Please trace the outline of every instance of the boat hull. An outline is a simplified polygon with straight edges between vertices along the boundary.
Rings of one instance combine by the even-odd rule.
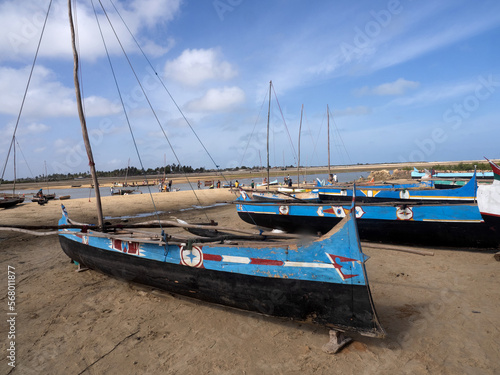
[[[328,325],[329,321],[337,321],[336,328],[351,330],[354,318],[357,331],[365,331],[369,333],[373,331],[373,321],[367,288],[363,286],[341,285],[302,280],[274,279],[209,270],[205,270],[164,263],[160,265],[154,261],[146,259],[138,259],[131,264],[128,256],[77,243],[64,237],[60,237],[61,248],[69,257],[84,266],[127,281],[140,283],[178,294],[217,304],[268,315],[290,318],[302,321],[313,320],[317,323]],[[359,314],[355,314],[351,311],[346,314],[345,308],[354,305]],[[331,311],[325,306],[339,306]]]
[[[81,232],[74,230],[63,230],[59,236],[61,247],[68,257],[84,266],[127,281],[138,283],[208,302],[267,315],[320,324],[334,329],[359,332],[363,335],[381,337],[385,334],[378,321],[368,285],[364,263],[366,259],[360,248],[354,219],[349,217],[321,239],[293,245],[278,245],[258,244],[251,247],[236,245],[204,245],[187,248],[183,245],[170,244],[161,246],[157,244],[125,242],[107,238],[96,232],[99,237],[92,237],[93,232]]]
[[[449,205],[415,206],[398,207],[386,206],[357,206],[359,216],[357,220],[359,235],[362,240],[401,244],[432,246],[484,248],[497,248],[500,244],[500,222],[489,218],[486,222],[481,215],[476,205]],[[347,206],[306,205],[297,205],[279,206],[248,204],[237,204],[238,216],[247,223],[267,228],[279,229],[284,231],[296,233],[325,233],[338,223],[343,218],[336,213],[342,213]],[[412,218],[403,215],[411,212]]]

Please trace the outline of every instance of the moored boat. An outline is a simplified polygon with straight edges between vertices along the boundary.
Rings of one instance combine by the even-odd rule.
[[[363,240],[416,245],[485,248],[497,248],[500,244],[500,225],[493,226],[486,222],[475,203],[453,204],[439,204],[435,203],[425,204],[400,204],[392,202],[365,204],[355,206],[360,238]],[[288,232],[297,233],[324,233],[329,230],[343,218],[349,205],[339,203],[335,204],[279,203],[270,203],[245,200],[240,198],[235,202],[239,217],[246,222],[265,228],[278,229]]]
[[[492,179],[494,176],[493,172],[438,172],[432,173],[428,171],[419,172],[415,167],[410,176],[415,179],[422,178],[429,178],[452,179],[467,179],[471,178],[475,173],[476,178],[483,179]]]
[[[393,201],[401,203],[405,201],[412,202],[455,203],[460,203],[475,202],[477,193],[477,183],[476,176],[474,173],[471,178],[464,186],[454,189],[438,189],[423,187],[416,188],[412,187],[383,188],[379,187],[358,187],[356,190],[356,200],[363,203],[378,202],[389,202]],[[318,189],[318,194],[321,201],[348,201],[352,200],[353,192],[351,188],[333,187],[323,187]]]
[[[5,197],[0,197],[0,208],[10,208],[15,206],[18,204],[23,203],[25,198],[24,197],[4,196]]]
[[[131,281],[148,285],[209,302],[269,315],[316,323],[340,330],[359,332],[364,335],[380,337],[384,335],[375,311],[367,279],[365,265],[366,258],[361,250],[354,216],[348,213],[338,225],[319,239],[279,242],[247,242],[240,240],[237,245],[222,243],[204,243],[199,239],[178,242],[174,238],[158,236],[145,240],[134,239],[130,232],[108,234],[94,230],[64,229],[60,231],[60,241],[63,251],[73,260],[83,266]],[[58,224],[63,225],[72,224],[63,207],[63,217]],[[263,233],[262,238],[271,235]]]

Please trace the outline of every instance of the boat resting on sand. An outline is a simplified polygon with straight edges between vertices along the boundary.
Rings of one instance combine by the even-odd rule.
[[[6,197],[0,197],[0,208],[9,208],[13,207],[18,204],[23,203],[25,199],[24,197],[10,197],[4,196]]]
[[[464,186],[454,189],[415,188],[399,188],[357,187],[355,194],[357,202],[365,203],[376,202],[387,202],[394,201],[401,202],[405,201],[410,202],[460,203],[474,202],[476,200],[477,188],[477,180],[474,173],[470,179]],[[324,187],[317,190],[320,201],[340,201],[349,202],[352,200],[353,190],[348,188],[330,187]]]
[[[494,183],[477,187],[477,202],[468,202],[464,203],[450,202],[445,203],[402,200],[372,203],[364,203],[356,206],[356,214],[360,238],[364,240],[391,243],[418,245],[484,248],[498,248],[500,244],[500,168],[495,163],[490,162],[495,175]],[[325,233],[341,220],[350,206],[344,202],[323,202],[315,204],[292,202],[279,203],[261,202],[250,199],[248,195],[241,195],[235,202],[239,217],[246,222],[260,227],[278,229],[288,232]],[[467,188],[476,187],[469,182]],[[464,188],[453,189],[458,192]]]
[[[231,240],[227,242],[210,239],[210,243],[202,242],[203,238],[180,241],[167,237],[133,238],[131,232],[105,233],[92,230],[66,229],[60,231],[60,244],[67,256],[82,266],[130,281],[144,284],[209,302],[269,315],[316,323],[342,331],[355,331],[364,335],[380,337],[384,335],[375,311],[367,279],[365,265],[366,258],[360,247],[355,218],[348,213],[340,224],[319,239],[279,242]],[[58,225],[72,224],[63,206],[63,215]]]

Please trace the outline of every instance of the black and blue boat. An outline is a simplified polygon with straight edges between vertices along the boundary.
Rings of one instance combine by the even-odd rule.
[[[466,198],[468,194],[473,194],[474,202],[447,201],[446,203],[427,200],[392,199],[385,202],[365,203],[356,206],[359,234],[362,240],[414,245],[484,248],[499,248],[500,241],[500,168],[490,161],[495,175],[495,181],[490,185],[481,185],[477,188],[476,182],[473,178],[464,188],[454,189],[469,192],[460,196]],[[237,213],[242,220],[260,227],[278,229],[288,232],[311,233],[324,233],[329,230],[343,218],[350,205],[341,201],[333,202],[309,203],[287,202],[275,203],[254,201],[246,194],[242,194],[236,201]],[[411,193],[410,197],[416,198],[417,194]],[[417,193],[422,196],[423,192]]]
[[[450,203],[460,203],[475,202],[477,193],[477,180],[474,172],[470,179],[464,186],[454,189],[437,189],[430,187],[412,187],[413,184],[396,186],[397,187],[370,186],[358,187],[355,193],[357,202],[363,203],[378,202],[405,201],[409,202]],[[346,187],[325,186],[316,188],[318,196],[321,201],[352,201],[353,189]]]

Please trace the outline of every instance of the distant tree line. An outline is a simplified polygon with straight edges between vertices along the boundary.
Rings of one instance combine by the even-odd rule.
[[[157,175],[170,174],[196,174],[208,172],[219,172],[245,170],[258,170],[262,168],[255,166],[251,168],[244,166],[232,168],[218,169],[207,169],[203,167],[194,168],[190,166],[184,166],[174,163],[174,164],[153,168],[149,168],[143,172],[143,170],[133,166],[126,168],[116,169],[112,171],[97,171],[97,177],[111,177],[123,179],[127,176]],[[31,178],[17,178],[16,182],[34,182],[55,181],[72,180],[82,178],[90,178],[90,172],[78,172],[65,174],[57,173],[51,174],[47,176],[41,175]],[[0,182],[6,184],[14,182],[11,180],[0,180]]]

